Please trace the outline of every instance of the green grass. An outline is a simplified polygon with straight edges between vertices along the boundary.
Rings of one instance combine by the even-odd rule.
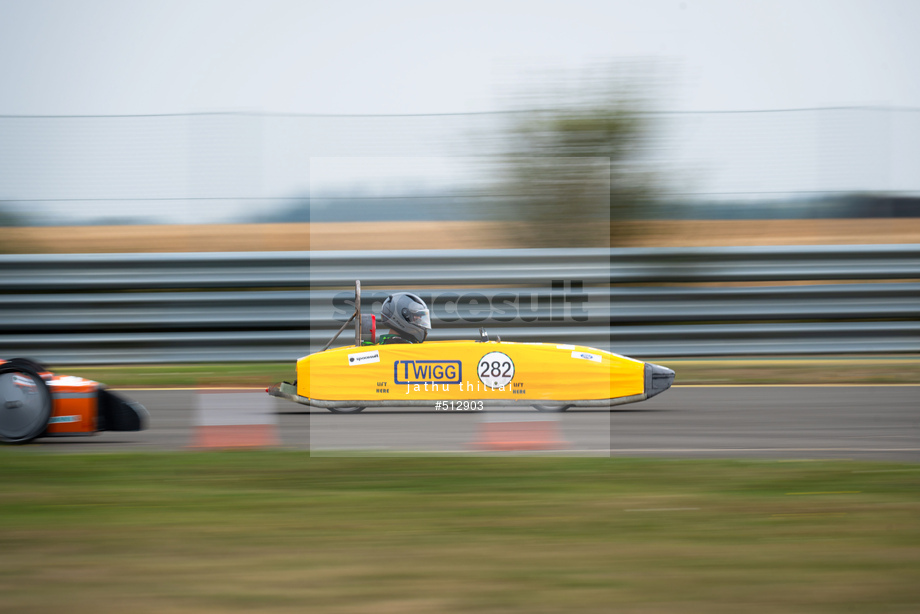
[[[914,356],[892,357],[856,356],[852,357],[749,358],[729,359],[663,359],[660,363],[676,370],[676,384],[695,385],[730,384],[735,385],[784,384],[920,384],[920,357]]]
[[[290,381],[296,379],[294,362],[286,363],[211,363],[135,365],[89,366],[49,366],[56,372],[83,377],[95,381],[102,382],[112,387],[199,387],[225,386],[234,387],[264,387],[283,380]]]
[[[23,612],[304,612],[845,612],[915,612],[920,608],[920,465],[848,462],[785,462],[527,458],[317,458],[291,451],[75,455],[47,455],[20,448],[0,449],[0,610]]]
[[[902,384],[920,383],[920,356],[900,357],[789,358],[771,359],[649,359],[670,367],[677,372],[676,385],[715,384]],[[83,377],[115,387],[150,387],[221,386],[264,387],[281,380],[292,381],[296,379],[294,361],[290,363],[234,363],[106,366],[72,366],[52,367],[59,372]]]

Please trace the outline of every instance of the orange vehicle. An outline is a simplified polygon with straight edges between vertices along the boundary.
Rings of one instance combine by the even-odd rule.
[[[148,413],[143,406],[125,399],[107,390],[103,384],[83,378],[52,373],[42,364],[28,359],[16,358],[7,360],[0,359],[0,443],[25,443],[38,437],[88,435],[101,431],[140,431],[146,428]]]

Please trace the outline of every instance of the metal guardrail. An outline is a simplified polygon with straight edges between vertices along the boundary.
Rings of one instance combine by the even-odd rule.
[[[292,360],[320,347],[346,316],[354,279],[362,279],[366,305],[382,300],[389,291],[410,290],[419,293],[432,306],[434,328],[430,339],[476,338],[479,325],[507,340],[580,343],[637,356],[754,355],[920,351],[920,245],[719,248],[337,252],[44,255],[0,255],[0,357],[27,356],[58,364],[77,363]],[[794,285],[761,285],[767,282],[798,282]]]
[[[367,286],[391,287],[437,285],[446,287],[475,285],[526,284],[560,276],[576,277],[590,283],[666,283],[752,281],[920,279],[920,245],[873,245],[869,246],[832,246],[600,249],[553,250],[549,249],[415,251],[206,253],[156,254],[21,255],[1,256],[3,290],[86,290],[185,289],[303,287],[308,277],[312,288],[349,285],[357,274]]]

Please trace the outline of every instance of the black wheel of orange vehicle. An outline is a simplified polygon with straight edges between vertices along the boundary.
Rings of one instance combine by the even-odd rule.
[[[47,366],[41,362],[26,358],[17,358],[8,359],[7,364],[22,368],[26,368],[31,369],[37,373],[42,373],[50,371]]]
[[[367,407],[326,407],[330,412],[344,414],[348,414],[359,413],[363,411]]]
[[[11,362],[0,365],[0,442],[9,443],[26,443],[43,433],[47,427],[52,409],[52,398],[47,385],[36,370],[24,364]]]

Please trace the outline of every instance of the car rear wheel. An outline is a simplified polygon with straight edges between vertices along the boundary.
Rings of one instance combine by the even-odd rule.
[[[533,407],[539,411],[544,412],[563,412],[572,407],[572,405],[558,404],[554,404],[550,405],[548,404],[546,405],[534,405]]]
[[[31,359],[18,357],[19,358],[13,358],[8,360],[6,364],[18,367],[30,369],[40,374],[49,370],[45,364]]]
[[[52,398],[47,385],[35,369],[21,361],[0,364],[0,442],[21,444],[30,441],[45,431],[52,411]]]
[[[356,413],[362,412],[367,407],[326,407],[330,412],[343,414]]]

